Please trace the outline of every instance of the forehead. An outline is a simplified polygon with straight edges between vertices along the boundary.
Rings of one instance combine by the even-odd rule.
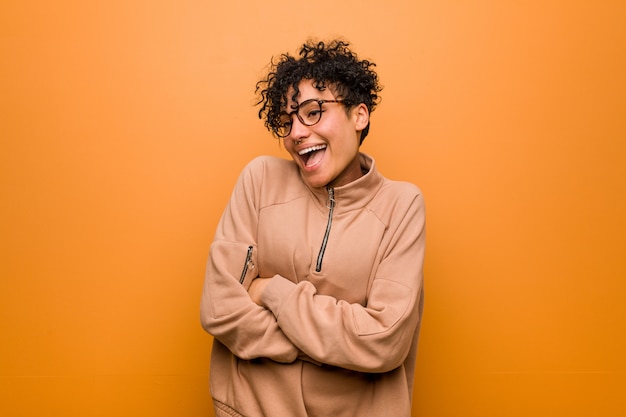
[[[309,79],[301,81],[298,85],[298,94],[294,97],[295,90],[291,85],[286,93],[286,99],[287,107],[293,107],[306,100],[318,98],[327,99],[334,99],[335,97],[332,91],[332,86]]]

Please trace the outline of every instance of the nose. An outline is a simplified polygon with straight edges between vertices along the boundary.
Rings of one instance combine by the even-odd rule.
[[[292,122],[290,134],[291,139],[298,144],[305,138],[310,135],[310,127],[302,123],[298,118],[294,116]]]

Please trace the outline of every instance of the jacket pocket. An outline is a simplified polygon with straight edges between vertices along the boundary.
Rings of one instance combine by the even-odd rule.
[[[218,417],[246,417],[238,412],[231,407],[213,398],[214,407],[215,415]]]
[[[233,313],[233,309],[237,309],[240,302],[244,303],[249,300],[246,294],[247,289],[257,273],[256,260],[256,246],[239,242],[217,241],[212,244],[208,262],[205,283],[204,303],[208,308],[214,318]]]

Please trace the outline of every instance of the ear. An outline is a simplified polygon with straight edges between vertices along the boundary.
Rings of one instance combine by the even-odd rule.
[[[359,132],[366,128],[369,122],[369,111],[367,107],[364,103],[361,103],[355,107],[354,111],[355,123],[355,129]]]

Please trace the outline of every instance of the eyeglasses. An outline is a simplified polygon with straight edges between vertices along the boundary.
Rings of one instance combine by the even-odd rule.
[[[291,113],[283,112],[280,114],[275,126],[274,131],[277,136],[281,138],[285,138],[290,134],[292,127],[292,115],[295,114],[298,119],[303,125],[312,126],[318,123],[321,119],[323,111],[321,106],[325,103],[344,103],[344,100],[334,100],[311,99],[301,102]]]

